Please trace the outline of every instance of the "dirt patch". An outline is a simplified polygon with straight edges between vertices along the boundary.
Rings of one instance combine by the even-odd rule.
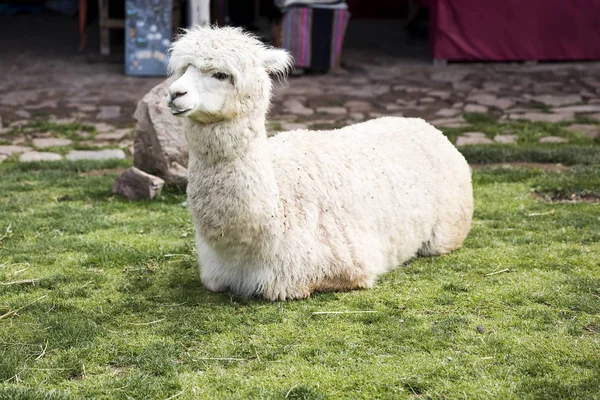
[[[527,168],[535,168],[540,169],[546,171],[561,172],[566,171],[569,167],[561,164],[547,163],[525,162],[512,162],[508,163],[500,163],[478,164],[469,164],[475,170],[483,168],[500,168],[504,167]]]
[[[584,194],[576,194],[578,193],[567,194],[545,193],[546,192],[535,191],[533,194],[537,199],[545,202],[552,203],[600,203],[600,195],[594,193]]]

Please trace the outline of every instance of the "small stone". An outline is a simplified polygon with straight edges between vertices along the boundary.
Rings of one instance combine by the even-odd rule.
[[[106,141],[87,140],[78,142],[79,145],[84,146],[95,148],[100,148],[112,146],[114,147],[114,143]]]
[[[464,108],[464,112],[469,113],[487,113],[488,111],[488,107],[484,105],[472,104],[467,104]]]
[[[429,122],[434,126],[445,127],[462,127],[466,126],[466,124],[465,120],[461,117],[457,117],[453,118],[437,119]]]
[[[553,114],[537,112],[528,112],[523,114],[510,114],[509,119],[513,120],[517,120],[521,119],[526,120],[537,122],[560,122],[572,120],[574,117],[574,113],[565,113]]]
[[[124,197],[131,200],[151,200],[160,194],[164,185],[165,181],[162,179],[144,172],[135,167],[131,167],[117,177],[113,185],[113,193]]]
[[[396,104],[386,104],[385,107],[386,110],[391,111],[398,111],[403,109],[404,108]]]
[[[339,107],[333,106],[331,107],[318,107],[316,111],[320,113],[323,113],[331,115],[343,115],[348,113],[347,109],[343,107]]]
[[[71,139],[57,138],[37,138],[32,140],[33,146],[37,148],[59,147],[71,145],[72,143]]]
[[[93,123],[92,125],[95,129],[97,133],[104,133],[111,132],[115,130],[115,127],[112,125],[102,122],[98,123]]]
[[[25,108],[28,110],[35,110],[47,108],[57,108],[58,106],[58,102],[57,98],[52,100],[47,100],[39,103],[26,105]]]
[[[449,92],[441,91],[432,91],[426,93],[430,96],[436,97],[442,100],[447,100],[450,98],[450,94]]]
[[[295,115],[309,116],[314,114],[313,110],[307,107],[300,101],[296,99],[290,99],[283,102],[283,106],[286,111]]]
[[[512,144],[516,143],[517,137],[516,135],[497,135],[494,137],[494,141],[499,143],[506,144]]]
[[[119,159],[125,159],[125,153],[120,149],[108,149],[106,150],[86,151],[74,150],[70,151],[65,157],[69,160],[96,160]]]
[[[96,135],[95,139],[100,140],[113,140],[118,141],[123,139],[132,133],[130,129],[119,129],[114,132],[110,133],[101,133],[97,135]]]
[[[100,106],[100,112],[96,115],[96,119],[115,119],[120,117],[121,113],[121,107],[119,106]]]
[[[283,121],[279,123],[284,131],[288,131],[303,130],[308,129],[308,126],[306,124],[298,123],[294,123]]]
[[[19,153],[23,153],[28,151],[32,149],[31,148],[22,146],[14,145],[0,145],[0,154],[6,155],[9,156],[13,154]]]
[[[55,161],[63,159],[60,154],[48,152],[43,152],[29,151],[31,152],[26,152],[20,155],[19,161],[23,162],[44,161]]]
[[[580,103],[583,101],[582,97],[578,94],[574,94],[572,95],[547,95],[529,96],[527,97],[536,102],[544,104],[551,107],[558,107],[563,106]]]
[[[439,110],[434,114],[441,117],[453,117],[460,113],[460,111],[455,109],[449,108],[444,108]]]
[[[371,110],[373,107],[371,103],[367,101],[359,100],[351,100],[344,103],[344,106],[352,111],[359,111],[363,112]]]
[[[462,134],[465,136],[475,138],[483,138],[487,137],[485,133],[481,132],[466,132]]]
[[[589,104],[587,105],[580,105],[561,107],[552,109],[553,112],[558,113],[593,113],[600,112],[600,105]]]
[[[488,138],[484,136],[461,136],[457,138],[456,145],[458,147],[460,147],[468,145],[491,144],[495,143],[494,142]]]
[[[404,85],[396,85],[393,87],[393,91],[402,91],[408,93],[420,93],[425,92],[428,90],[426,88],[420,87],[415,87]]]
[[[75,118],[57,118],[56,116],[52,116],[50,119],[50,121],[56,124],[71,124],[76,122],[78,120]]]
[[[548,136],[540,138],[539,142],[542,143],[567,143],[568,141],[568,139],[562,137],[554,136]]]
[[[479,334],[483,334],[485,333],[485,329],[482,325],[478,325],[476,329]]]
[[[594,125],[576,124],[572,124],[566,129],[573,132],[578,133],[588,138],[592,139],[600,137],[600,127]]]
[[[23,127],[28,125],[29,123],[29,121],[27,120],[16,120],[18,121],[14,121],[8,125],[12,128],[19,127]]]
[[[363,113],[357,112],[353,112],[355,113],[350,113],[349,115],[352,120],[356,122],[357,121],[362,121],[365,119],[365,115]]]
[[[508,108],[514,105],[514,101],[507,99],[499,98],[494,95],[486,93],[476,93],[478,94],[473,94],[468,97],[467,101],[490,107],[495,107],[503,110]]]
[[[93,105],[93,104],[73,103],[69,103],[68,106],[70,107],[77,108],[79,111],[84,112],[93,112],[98,110],[97,106]]]
[[[22,118],[29,118],[31,117],[31,113],[23,109],[22,109],[15,111],[14,114]]]
[[[435,102],[435,99],[431,97],[424,97],[420,99],[419,98],[419,103],[423,103],[427,104]]]

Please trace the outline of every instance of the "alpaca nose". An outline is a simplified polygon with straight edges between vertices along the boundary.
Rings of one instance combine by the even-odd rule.
[[[173,106],[173,101],[187,94],[187,91],[176,91],[172,93],[170,91],[167,95],[167,98],[168,106],[171,107]]]
[[[173,101],[180,97],[181,97],[187,94],[187,91],[183,92],[179,91],[174,93],[171,95]]]

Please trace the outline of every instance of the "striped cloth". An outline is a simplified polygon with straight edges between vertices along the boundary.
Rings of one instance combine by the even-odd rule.
[[[334,9],[316,7],[312,7],[292,7],[285,12],[281,24],[281,46],[289,51],[294,58],[296,68],[308,68],[322,73],[339,66],[343,41],[350,14],[346,7]]]

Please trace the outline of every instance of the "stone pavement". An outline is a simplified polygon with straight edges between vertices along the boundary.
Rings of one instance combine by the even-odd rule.
[[[274,101],[270,118],[270,128],[288,130],[303,128],[322,129],[338,127],[385,115],[420,117],[439,127],[465,127],[464,113],[489,113],[507,121],[519,119],[555,122],[582,120],[586,123],[573,128],[590,137],[597,137],[600,120],[600,63],[515,64],[454,64],[444,67],[404,63],[397,59],[350,51],[345,55],[344,68],[331,74],[290,78],[285,85],[276,84]],[[132,115],[138,100],[162,79],[125,77],[122,72],[122,66],[114,64],[88,63],[83,56],[64,58],[36,58],[29,53],[22,56],[0,59],[3,78],[0,82],[0,162],[11,155],[19,155],[21,161],[117,157],[122,159],[131,148],[133,122]],[[95,126],[99,134],[85,141],[86,131],[79,132],[83,136],[76,143],[43,131],[14,129],[34,120],[52,120],[58,123],[76,121]],[[458,145],[493,142],[476,131],[459,137]],[[508,135],[500,135],[493,140],[499,143],[510,143],[515,139]],[[545,137],[542,142],[559,142],[564,138]],[[70,145],[70,151],[62,153],[56,149]]]

